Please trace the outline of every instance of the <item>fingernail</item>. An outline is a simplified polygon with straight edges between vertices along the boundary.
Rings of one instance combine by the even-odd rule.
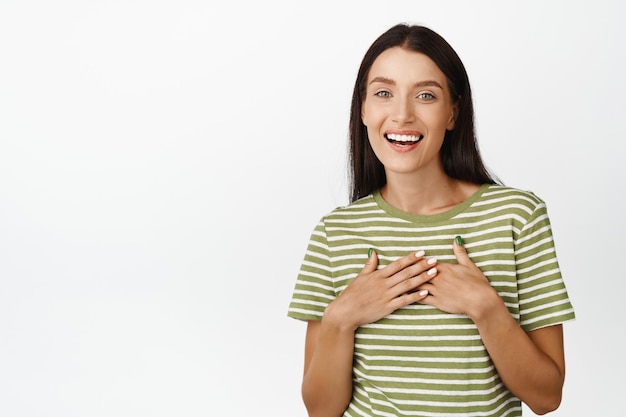
[[[426,290],[421,290],[423,291],[419,292],[419,295],[423,297],[424,296],[428,295],[428,291]]]
[[[437,271],[436,268],[431,268],[431,269],[427,271],[427,275],[431,276],[435,275]]]
[[[436,264],[437,263],[437,259],[433,257],[434,258],[430,258],[427,260],[427,264],[432,265]]]
[[[460,236],[456,236],[455,239],[456,244],[459,246],[463,246],[464,243],[462,237]]]
[[[373,248],[369,248],[368,253],[368,258],[369,258],[371,257],[373,252]]]
[[[414,254],[416,255],[414,256],[419,257],[423,257],[425,254],[426,253],[422,250],[420,250]]]

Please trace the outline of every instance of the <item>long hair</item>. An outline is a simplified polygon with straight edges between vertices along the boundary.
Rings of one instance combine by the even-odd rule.
[[[367,130],[361,119],[361,110],[366,91],[366,83],[370,69],[377,57],[387,49],[397,46],[426,55],[436,64],[446,77],[452,101],[459,107],[454,130],[446,131],[440,152],[440,156],[445,172],[449,177],[476,184],[497,183],[484,165],[479,152],[475,133],[473,104],[469,80],[464,66],[458,55],[445,39],[430,29],[422,26],[413,26],[398,24],[388,30],[375,40],[364,56],[360,66],[354,88],[351,105],[349,131],[349,155],[351,190],[351,201],[355,201],[384,186],[386,182],[384,167],[378,159],[370,145],[367,134]]]

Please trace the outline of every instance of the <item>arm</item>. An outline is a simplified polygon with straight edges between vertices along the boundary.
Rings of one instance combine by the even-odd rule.
[[[349,405],[352,395],[352,366],[354,346],[354,331],[350,329],[342,329],[323,321],[310,321],[307,327],[305,351],[304,374],[302,388],[302,396],[310,417],[319,416],[340,416]]]
[[[509,390],[538,414],[545,414],[559,407],[564,380],[565,368],[562,329],[560,325],[547,327],[526,333],[511,315],[503,301],[480,270],[469,258],[464,247],[454,243],[454,252],[459,264],[437,264],[437,275],[430,282],[419,289],[428,289],[430,295],[422,302],[451,313],[465,314],[473,320],[477,327],[483,342],[503,382]]]
[[[537,414],[544,414],[557,409],[560,403],[565,374],[565,365],[562,326],[556,325],[543,328],[526,333],[517,323],[510,314],[502,301],[498,296],[499,301],[494,299],[494,304],[486,307],[473,318],[479,330],[482,339],[494,363],[503,382],[511,392],[523,401]]]
[[[302,393],[304,402],[310,417],[333,417],[342,415],[352,399],[353,386],[352,379],[355,331],[361,325],[377,321],[399,308],[421,300],[426,296],[426,292],[413,291],[431,277],[424,272],[432,268],[423,257],[423,251],[402,258],[377,271],[378,259],[374,252],[360,273],[336,299],[328,305],[320,322],[309,321],[307,329]]]

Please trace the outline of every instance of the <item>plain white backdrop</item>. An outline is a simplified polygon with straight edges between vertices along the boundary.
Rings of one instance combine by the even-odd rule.
[[[547,202],[563,272],[578,318],[565,326],[568,373],[561,407],[554,416],[614,416],[620,412],[623,381],[623,242],[626,237],[624,192],[626,65],[626,7],[617,1],[422,1],[208,2],[197,0],[167,1],[3,1],[0,5],[0,417],[193,416],[306,416],[299,394],[305,324],[286,318],[290,296],[311,230],[321,215],[347,202],[346,147],[349,102],[356,71],[367,46],[382,32],[398,22],[425,24],[440,33],[454,46],[466,65],[474,93],[480,148],[489,167],[508,185],[534,191]]]

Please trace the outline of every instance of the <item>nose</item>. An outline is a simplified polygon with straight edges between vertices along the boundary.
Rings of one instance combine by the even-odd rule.
[[[392,118],[393,121],[399,123],[408,123],[414,121],[416,117],[415,110],[412,99],[399,97],[394,102]]]

